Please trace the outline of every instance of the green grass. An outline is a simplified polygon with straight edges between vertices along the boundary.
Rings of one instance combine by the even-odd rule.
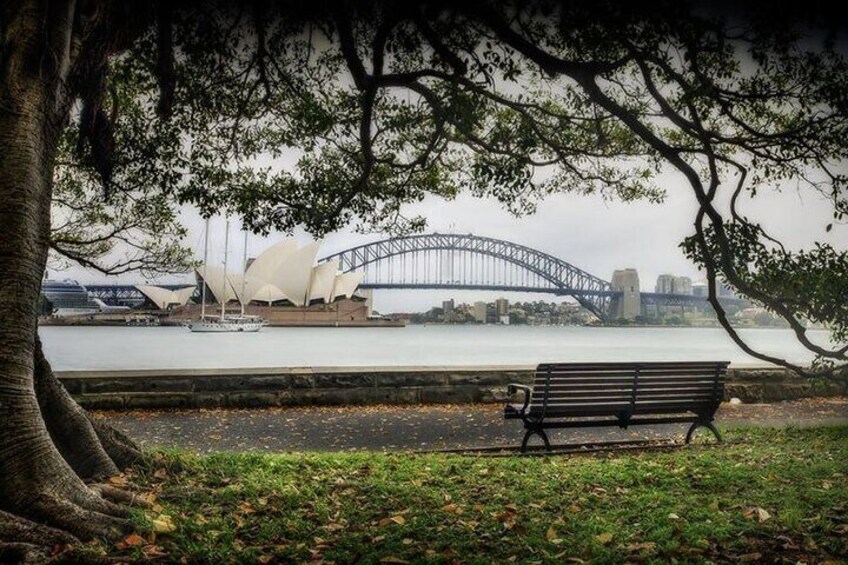
[[[808,429],[730,429],[727,444],[638,453],[620,452],[600,456],[485,458],[439,455],[327,454],[260,455],[256,454],[221,454],[198,456],[176,451],[154,452],[151,464],[133,472],[129,479],[157,495],[158,512],[172,517],[177,531],[151,538],[149,521],[140,516],[136,524],[145,544],[107,548],[110,555],[140,560],[160,552],[167,561],[208,562],[300,562],[305,561],[386,563],[408,561],[487,563],[510,561],[621,563],[626,562],[781,561],[815,563],[846,558],[848,545],[848,427]]]

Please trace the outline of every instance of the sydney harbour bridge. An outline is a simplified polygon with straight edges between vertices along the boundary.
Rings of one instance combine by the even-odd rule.
[[[351,248],[319,259],[319,263],[337,259],[341,272],[364,271],[365,277],[359,288],[408,290],[437,289],[540,293],[573,297],[585,308],[601,319],[618,318],[624,290],[561,259],[540,251],[511,242],[468,234],[448,234],[432,233],[385,239]],[[646,305],[709,307],[705,297],[682,294],[641,293],[636,290],[643,312]],[[86,285],[91,295],[112,304],[133,298],[139,292],[129,285]],[[176,288],[187,285],[167,285]]]

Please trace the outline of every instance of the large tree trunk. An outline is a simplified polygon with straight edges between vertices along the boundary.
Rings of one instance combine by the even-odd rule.
[[[141,461],[142,454],[137,445],[126,435],[103,422],[92,418],[71,396],[55,375],[43,352],[40,340],[36,333],[35,342],[35,388],[42,415],[53,443],[78,475],[87,481],[98,480],[115,475],[122,469]]]
[[[32,2],[4,3],[0,7],[0,163],[0,363],[0,510],[8,511],[0,516],[0,552],[30,555],[27,548],[31,540],[21,532],[32,531],[34,521],[50,526],[45,544],[62,537],[55,529],[86,537],[108,533],[121,525],[126,510],[104,499],[85,484],[80,475],[87,478],[113,473],[118,470],[105,452],[86,414],[77,406],[52,374],[36,340],[36,307],[47,256],[53,167],[60,133],[69,113],[70,101],[66,91],[73,45],[74,2]]]
[[[35,358],[34,377],[36,394],[44,422],[53,442],[65,460],[82,479],[89,480],[101,479],[119,474],[118,469],[103,447],[86,413],[72,398],[55,376],[48,362],[43,354],[39,337],[35,335]]]

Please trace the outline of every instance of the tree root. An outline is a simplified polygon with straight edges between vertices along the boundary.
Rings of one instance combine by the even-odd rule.
[[[143,496],[99,481],[119,473],[119,469],[143,461],[142,453],[129,437],[105,423],[94,419],[76,403],[53,372],[42,351],[40,341],[35,337],[33,390],[13,397],[16,405],[0,403],[4,425],[11,430],[26,430],[17,439],[4,436],[4,456],[0,461],[0,532],[0,563],[44,563],[62,559],[62,549],[95,538],[115,538],[129,532],[130,507],[150,508],[151,504]],[[91,487],[85,482],[96,482]]]
[[[105,498],[117,504],[124,504],[132,507],[147,508],[153,507],[144,497],[128,490],[120,489],[108,484],[95,484],[90,486],[91,489]]]
[[[79,477],[85,480],[97,480],[118,474],[118,468],[107,453],[93,428],[87,413],[77,404],[56,376],[44,355],[39,337],[36,332],[34,359],[34,387],[42,417],[53,443],[65,460]]]
[[[0,542],[0,562],[5,563],[11,563],[25,565],[32,565],[46,563],[50,561],[50,556],[48,548],[28,543],[14,542]]]
[[[87,508],[64,499],[50,495],[45,495],[32,505],[31,514],[41,522],[66,531],[83,540],[99,537],[117,537],[126,530],[128,523],[126,519],[129,511],[107,501],[100,499],[103,504],[98,506],[112,512],[103,512]],[[99,499],[93,492],[92,496]]]
[[[13,540],[20,543],[51,546],[77,542],[78,540],[68,532],[28,520],[18,516],[0,510],[0,540]]]
[[[101,420],[94,418],[88,415],[91,424],[105,451],[119,469],[123,469],[139,463],[143,460],[143,455],[140,449],[131,438],[124,433]]]
[[[34,522],[15,515],[0,511],[0,563],[43,563],[49,560],[51,551],[55,547],[78,542],[77,538],[65,531]]]

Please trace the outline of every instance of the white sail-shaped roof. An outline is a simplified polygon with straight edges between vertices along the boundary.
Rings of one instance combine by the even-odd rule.
[[[269,281],[280,289],[292,303],[298,306],[303,306],[306,301],[308,291],[312,276],[312,268],[320,246],[320,242],[313,242],[300,249],[283,261],[275,271]]]
[[[194,295],[196,288],[195,286],[188,287],[172,291],[176,299],[176,303],[183,305],[187,304],[189,300]]]
[[[264,284],[254,292],[253,291],[252,300],[260,302],[265,302],[270,305],[275,302],[287,299],[286,295],[281,290],[275,286],[270,284]]]
[[[272,302],[289,299],[279,287],[267,281],[258,279],[254,277],[248,276],[245,281],[245,304],[249,304],[251,301]]]
[[[245,279],[245,275],[238,273],[228,273],[227,276],[231,287],[238,301],[242,302],[244,297],[242,295],[242,287],[244,286],[245,291],[245,295],[247,295],[247,283]]]
[[[157,306],[160,310],[165,310],[170,306],[175,304],[180,305],[185,305],[191,297],[194,291],[194,287],[189,287],[175,291],[152,285],[135,285],[135,288]]]
[[[350,298],[364,277],[362,273],[337,274],[338,261],[331,261],[315,266],[320,243],[314,242],[298,249],[294,239],[288,238],[270,247],[254,259],[245,273],[228,273],[226,282],[222,267],[208,265],[197,270],[198,280],[203,280],[204,269],[206,273],[206,284],[215,302],[238,300],[245,304],[255,301],[269,304],[286,300],[297,306],[308,305],[311,301],[320,300],[328,303],[341,296]]]
[[[338,274],[335,279],[333,294],[334,299],[342,297],[351,298],[357,288],[364,278],[364,272],[358,271]]]
[[[212,294],[215,302],[221,303],[223,298],[224,303],[238,298],[230,282],[224,280],[224,272],[223,268],[215,266],[206,265],[196,271],[199,279],[204,280],[209,290]],[[204,270],[206,275],[204,279]]]
[[[257,257],[253,261],[250,266],[246,271],[246,275],[260,281],[269,282],[273,281],[274,274],[278,269],[282,263],[286,261],[289,257],[297,252],[297,242],[292,238],[287,238],[268,248]]]
[[[333,292],[338,265],[338,260],[332,260],[314,267],[312,271],[312,278],[309,290],[309,302],[320,299],[327,303],[333,301]]]

